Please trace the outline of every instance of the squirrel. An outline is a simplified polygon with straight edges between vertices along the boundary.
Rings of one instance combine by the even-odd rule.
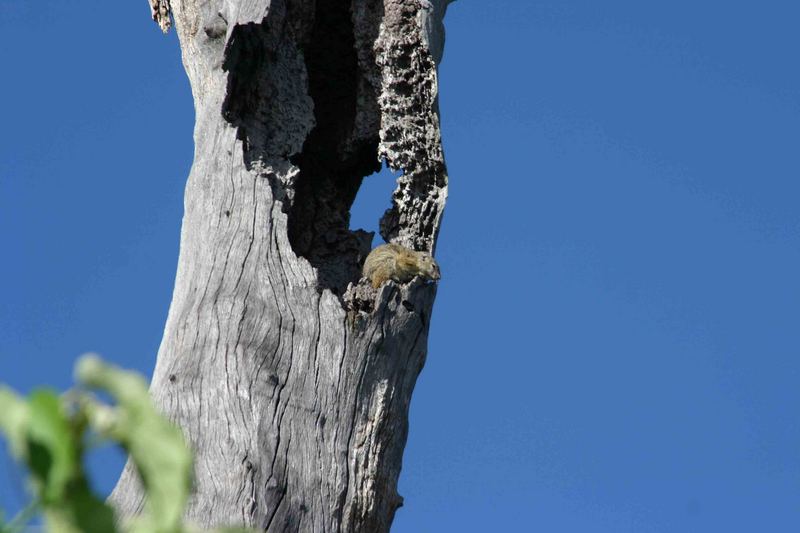
[[[433,257],[428,252],[418,252],[397,244],[390,243],[378,246],[370,252],[365,261],[362,272],[364,277],[369,279],[373,288],[377,289],[385,282],[390,279],[400,283],[406,283],[418,276],[428,280],[440,280],[439,266]]]

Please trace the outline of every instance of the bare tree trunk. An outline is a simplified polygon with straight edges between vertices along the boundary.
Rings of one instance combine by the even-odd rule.
[[[176,286],[150,390],[161,408],[184,429],[196,453],[196,490],[187,516],[201,526],[238,523],[271,531],[387,531],[402,500],[396,489],[407,433],[407,416],[411,393],[424,362],[435,285],[417,280],[407,285],[388,284],[376,292],[358,281],[360,265],[369,249],[369,234],[348,231],[349,210],[364,177],[380,169],[380,160],[404,172],[380,226],[384,239],[421,250],[433,251],[448,188],[439,130],[436,67],[442,52],[444,0],[171,0],[150,0],[156,19],[166,31],[171,8],[196,103],[195,160],[187,185]],[[124,515],[136,514],[144,504],[138,481],[129,464],[110,498]]]

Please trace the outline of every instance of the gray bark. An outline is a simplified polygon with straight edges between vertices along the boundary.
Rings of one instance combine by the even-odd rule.
[[[180,255],[173,298],[151,386],[153,397],[162,410],[183,428],[196,454],[195,490],[187,517],[199,525],[243,524],[270,531],[387,531],[402,500],[396,489],[406,439],[410,396],[426,356],[428,328],[436,287],[418,278],[405,286],[389,282],[376,292],[359,280],[359,268],[369,250],[369,234],[348,230],[349,210],[363,178],[379,169],[382,160],[403,173],[380,227],[384,239],[420,250],[434,249],[448,188],[439,130],[436,66],[442,54],[445,0],[149,0],[157,23],[167,30],[171,8],[196,106],[195,159],[186,188]],[[144,505],[135,472],[128,464],[110,499],[123,515],[136,514]]]

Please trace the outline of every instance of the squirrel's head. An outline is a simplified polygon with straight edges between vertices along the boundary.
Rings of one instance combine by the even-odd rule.
[[[419,260],[419,267],[420,273],[429,279],[434,280],[439,280],[441,276],[438,264],[434,258],[428,252],[418,252]]]

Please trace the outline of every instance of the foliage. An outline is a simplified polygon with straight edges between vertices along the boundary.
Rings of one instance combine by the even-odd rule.
[[[76,379],[79,386],[60,397],[53,391],[44,389],[36,390],[26,399],[0,384],[0,431],[5,435],[12,455],[27,466],[33,502],[5,526],[0,515],[0,533],[20,532],[35,515],[41,513],[49,531],[69,533],[103,533],[121,531],[132,533],[175,533],[197,530],[181,521],[191,487],[192,457],[180,430],[158,413],[149,396],[146,383],[140,375],[104,363],[98,356],[85,355],[76,364]],[[122,445],[137,469],[147,496],[146,504],[140,516],[123,525],[115,523],[113,508],[92,492],[82,463],[91,435]],[[113,406],[103,403],[92,394],[92,390],[105,392],[117,403]]]

